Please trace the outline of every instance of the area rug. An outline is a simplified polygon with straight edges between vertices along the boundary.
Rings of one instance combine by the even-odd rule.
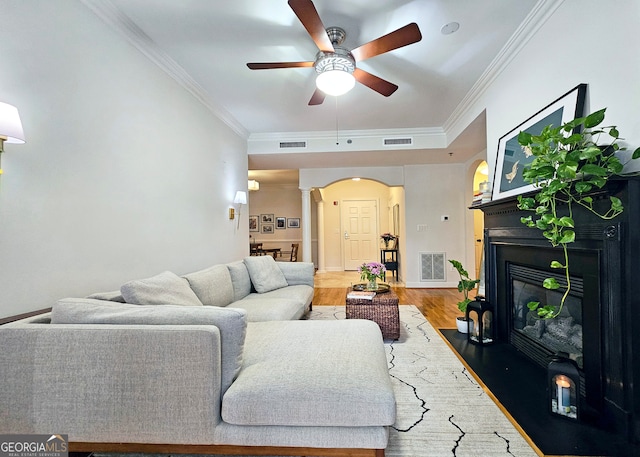
[[[437,332],[426,320],[415,306],[400,305],[401,334],[399,340],[385,340],[385,347],[397,404],[397,421],[390,430],[390,441],[384,454],[388,457],[538,457],[534,451],[474,379]],[[305,318],[315,320],[345,319],[345,306],[316,306]],[[172,457],[148,454],[117,454],[95,453],[92,457]]]
[[[386,457],[500,457],[504,456],[537,457],[536,453],[471,375],[438,333],[425,319],[419,310],[413,305],[400,305],[401,334],[398,341],[385,340],[385,346],[397,403],[397,421],[390,431],[390,440],[386,452]],[[314,320],[345,319],[345,308],[341,306],[315,306],[308,318]]]

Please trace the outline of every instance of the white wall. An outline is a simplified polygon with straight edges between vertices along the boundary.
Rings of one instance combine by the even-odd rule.
[[[447,259],[455,259],[465,262],[465,226],[469,202],[466,196],[466,188],[464,181],[466,174],[464,164],[444,164],[442,165],[405,166],[405,198],[407,210],[405,214],[406,238],[406,253],[404,257],[405,279],[407,287],[455,287],[458,279],[447,265],[446,282],[420,282],[421,274],[419,256],[420,252],[436,253],[444,252]],[[448,216],[448,221],[442,221],[442,216]],[[417,226],[421,226],[420,232]]]
[[[640,3],[636,0],[620,0],[608,6],[597,0],[565,0],[550,18],[483,95],[472,112],[487,108],[487,125],[488,159],[490,170],[494,167],[496,151],[499,138],[523,121],[580,83],[588,83],[586,111],[592,112],[607,106],[605,125],[617,124],[622,135],[633,148],[640,146],[640,117],[638,113],[640,102],[640,49],[635,44],[635,30],[640,19]]]
[[[0,35],[1,70],[0,75],[0,100],[19,107],[27,141],[25,145],[6,145],[3,161],[4,174],[0,178],[0,318],[47,307],[60,297],[85,295],[95,291],[117,289],[125,281],[170,270],[180,274],[213,264],[239,259],[248,253],[246,214],[239,230],[227,215],[236,190],[247,188],[246,141],[236,135],[185,91],[76,0],[3,2]]]

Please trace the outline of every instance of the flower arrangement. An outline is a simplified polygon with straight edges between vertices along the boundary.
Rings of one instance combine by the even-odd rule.
[[[392,233],[387,232],[382,234],[381,237],[385,245],[385,247],[388,247],[390,241],[392,241],[396,239],[396,236],[391,234]]]
[[[385,275],[386,269],[384,265],[380,263],[376,262],[371,262],[369,263],[364,263],[359,267],[359,271],[361,275],[361,279],[370,282],[374,282],[378,278],[383,279]]]

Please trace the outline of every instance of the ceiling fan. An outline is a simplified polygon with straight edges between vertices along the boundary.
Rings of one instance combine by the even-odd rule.
[[[397,90],[398,86],[368,72],[356,67],[356,63],[419,41],[423,38],[416,23],[412,23],[349,51],[340,45],[344,42],[346,34],[344,30],[338,27],[325,28],[314,5],[311,0],[289,0],[288,3],[307,31],[319,49],[315,61],[293,62],[247,63],[248,68],[255,70],[304,67],[314,67],[318,75],[316,89],[308,104],[317,105],[322,104],[327,93],[334,95],[340,95],[351,89],[356,81],[387,97]],[[331,88],[322,85],[331,77],[336,77],[346,82],[344,88],[332,92]]]

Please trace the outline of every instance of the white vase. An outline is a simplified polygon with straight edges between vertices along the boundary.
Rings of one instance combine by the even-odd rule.
[[[460,333],[462,333],[467,334],[470,330],[472,334],[473,333],[473,329],[474,323],[472,320],[469,321],[467,326],[467,322],[464,317],[457,317],[456,320],[457,328]]]

